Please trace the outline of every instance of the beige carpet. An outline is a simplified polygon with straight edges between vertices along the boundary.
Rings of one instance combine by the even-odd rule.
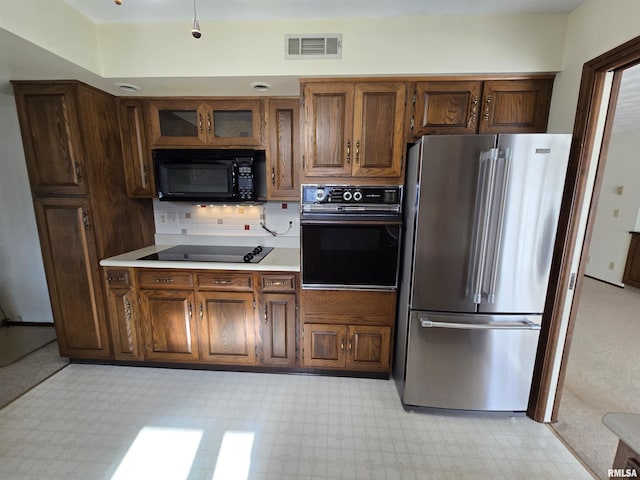
[[[0,327],[0,367],[8,365],[30,353],[51,342],[56,338],[55,330],[53,325],[47,326],[27,326],[18,325],[14,326]]]
[[[6,366],[0,368],[0,408],[5,406],[25,393],[61,369],[68,365],[68,359],[60,356],[58,350],[57,343],[54,341]]]
[[[640,290],[629,287],[623,289],[586,277],[584,283],[569,358],[557,423],[552,426],[564,440],[601,479],[607,479],[607,469],[611,468],[618,441],[617,437],[601,423],[603,415],[609,412],[621,412],[640,413],[640,294]]]

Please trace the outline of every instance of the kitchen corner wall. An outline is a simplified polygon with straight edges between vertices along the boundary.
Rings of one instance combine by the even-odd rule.
[[[10,320],[17,321],[51,323],[53,319],[38,236],[25,159],[21,139],[14,97],[0,92],[0,156],[2,160],[2,174],[0,178],[0,273],[0,304]]]
[[[214,245],[269,246],[291,248],[299,248],[299,202],[269,202],[252,206],[238,205],[197,205],[181,202],[164,202],[154,199],[154,218],[156,230],[155,243],[159,245],[193,244]],[[262,228],[261,223],[277,234],[273,235]]]

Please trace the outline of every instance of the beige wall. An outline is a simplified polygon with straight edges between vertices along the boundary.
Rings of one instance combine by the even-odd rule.
[[[580,7],[570,14],[564,51],[564,65],[555,82],[549,122],[549,132],[566,133],[572,132],[575,117],[579,87],[584,63],[639,35],[640,35],[640,0],[586,0]]]
[[[130,25],[104,25],[99,28],[105,75],[130,77],[291,75],[297,76],[330,75],[373,75],[520,72],[538,72],[559,71],[562,66],[562,48],[568,15],[549,15],[434,16],[374,19],[343,19],[325,20],[201,22],[202,38],[198,41],[191,37],[188,23]],[[286,33],[343,33],[342,60],[284,60],[284,39]]]
[[[95,25],[66,4],[63,0],[0,0],[0,28],[43,48],[94,73],[102,73],[101,61],[98,43],[97,29]],[[0,43],[0,60],[2,60],[2,51],[6,46]]]

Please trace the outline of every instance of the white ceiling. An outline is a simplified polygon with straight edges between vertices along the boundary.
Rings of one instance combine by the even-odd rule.
[[[198,19],[270,19],[370,17],[404,16],[417,14],[422,15],[492,14],[499,13],[569,13],[585,0],[196,0],[197,13]],[[192,18],[194,5],[192,0],[122,0],[120,7],[112,0],[64,0],[96,24],[112,23],[161,22]]]

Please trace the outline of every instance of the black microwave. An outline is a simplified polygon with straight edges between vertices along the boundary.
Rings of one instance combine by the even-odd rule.
[[[225,202],[254,202],[259,200],[260,192],[260,175],[264,175],[264,152],[252,150],[208,149],[155,149],[153,153],[153,158],[158,198],[164,201]]]

